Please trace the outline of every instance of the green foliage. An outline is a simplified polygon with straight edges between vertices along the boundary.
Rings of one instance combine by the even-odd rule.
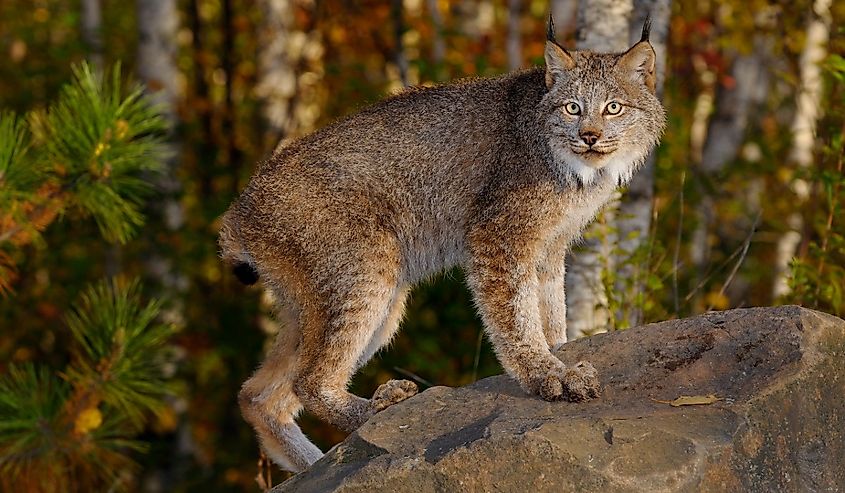
[[[24,121],[12,112],[0,112],[0,182],[3,186],[0,190],[0,207],[5,210],[9,205],[11,201],[17,199],[21,191],[31,189],[32,185],[39,177],[38,169],[27,161],[27,152],[30,146],[28,130]]]
[[[109,241],[125,243],[136,229],[143,224],[143,216],[140,210],[142,199],[151,189],[150,182],[142,174],[157,171],[164,156],[162,137],[166,127],[164,119],[143,95],[142,88],[136,85],[127,92],[123,89],[120,78],[120,65],[115,65],[109,77],[95,73],[89,65],[84,63],[74,69],[74,83],[65,86],[58,100],[46,113],[36,112],[31,115],[33,133],[42,150],[43,158],[53,165],[53,173],[62,180],[68,206],[95,219],[103,236]]]
[[[802,211],[807,225],[807,236],[802,253],[792,261],[790,282],[791,292],[788,301],[804,304],[836,314],[845,313],[845,220],[845,166],[845,111],[841,106],[829,108],[828,113],[819,130],[820,137],[825,143],[815,166],[809,169],[801,178],[813,184],[813,198]],[[829,57],[823,65],[828,85],[829,99],[841,101],[845,94],[845,59],[835,53]]]
[[[144,450],[143,444],[133,439],[151,415],[160,408],[168,387],[165,375],[164,343],[172,331],[172,327],[154,322],[158,312],[158,302],[141,303],[137,282],[104,282],[91,287],[67,317],[67,324],[73,335],[72,361],[59,378],[48,369],[27,364],[21,367],[12,366],[0,381],[0,482],[8,491],[83,491],[91,489],[126,488],[124,474],[136,468],[129,452]]]
[[[69,351],[70,362],[61,374],[29,363],[10,366],[0,379],[0,486],[9,491],[82,491],[126,489],[136,466],[130,452],[145,450],[144,444],[134,439],[154,412],[158,411],[169,388],[164,373],[165,342],[172,332],[171,326],[158,323],[159,302],[141,303],[139,282],[103,281],[89,288],[65,319],[72,341]],[[7,291],[14,278],[15,261],[29,244],[43,245],[42,231],[64,211],[94,218],[104,239],[125,243],[143,222],[143,197],[151,191],[149,176],[159,168],[164,154],[164,121],[137,86],[127,92],[121,83],[119,66],[114,67],[107,79],[84,64],[73,69],[74,79],[47,110],[30,112],[26,119],[9,112],[0,113],[0,291]]]
[[[143,421],[144,416],[161,405],[160,398],[167,387],[163,378],[161,349],[171,332],[171,327],[155,322],[160,306],[160,302],[152,301],[144,305],[140,304],[139,283],[135,281],[123,286],[102,282],[91,287],[81,296],[81,300],[67,316],[67,324],[77,344],[72,354],[74,363],[65,373],[66,379],[78,386],[90,385],[99,386],[103,403],[115,408],[136,424]]]
[[[103,237],[109,241],[125,243],[144,222],[143,199],[151,192],[150,175],[158,170],[165,155],[164,134],[166,122],[137,85],[126,92],[120,79],[120,67],[116,64],[108,77],[95,73],[86,63],[73,68],[74,80],[64,87],[56,102],[45,111],[32,111],[25,119],[8,112],[0,112],[0,292],[7,291],[15,275],[13,255],[16,249],[31,243],[43,245],[41,233],[55,218],[66,211],[94,218]]]

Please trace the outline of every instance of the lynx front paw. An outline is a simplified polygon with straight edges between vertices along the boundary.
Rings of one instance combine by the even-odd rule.
[[[561,370],[556,370],[549,374],[540,382],[539,391],[540,396],[546,401],[563,400],[578,402],[597,397],[600,393],[599,382],[596,369],[589,362],[583,361],[571,367],[567,367]]]
[[[374,412],[378,412],[392,405],[402,401],[414,395],[418,392],[418,388],[415,383],[407,380],[390,380],[378,387],[371,400],[371,405]]]

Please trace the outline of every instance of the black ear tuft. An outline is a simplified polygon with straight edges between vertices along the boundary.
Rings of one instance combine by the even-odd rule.
[[[567,56],[571,57],[571,54],[562,46],[556,41],[554,20],[553,19],[551,12],[550,12],[548,20],[547,31],[547,40],[562,50]]]
[[[646,17],[645,21],[643,25],[641,38],[640,42],[648,42],[649,40],[651,25],[650,12]]]

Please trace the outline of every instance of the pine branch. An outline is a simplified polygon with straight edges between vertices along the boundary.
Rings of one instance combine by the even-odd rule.
[[[47,159],[56,164],[55,173],[64,182],[74,183],[67,195],[68,206],[84,216],[93,216],[103,236],[109,241],[125,243],[144,219],[140,210],[143,197],[151,192],[151,183],[143,177],[159,170],[166,155],[164,139],[167,124],[158,110],[145,97],[140,86],[136,85],[124,92],[120,79],[120,66],[114,66],[109,79],[93,70],[85,63],[74,69],[74,82],[65,87],[56,103],[45,113],[34,113],[30,120],[36,139],[43,146]]]
[[[71,350],[72,360],[60,379],[45,369],[31,366],[12,367],[0,381],[0,488],[4,491],[62,491],[71,485],[80,491],[105,490],[104,486],[121,489],[125,474],[137,468],[129,452],[146,450],[143,444],[132,439],[142,428],[149,415],[160,408],[163,396],[169,389],[163,370],[165,343],[173,331],[170,327],[156,322],[159,304],[155,302],[141,303],[139,282],[104,281],[89,288],[66,318],[76,344]]]

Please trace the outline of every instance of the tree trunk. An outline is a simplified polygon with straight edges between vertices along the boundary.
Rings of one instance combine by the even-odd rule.
[[[699,168],[702,181],[705,185],[700,203],[696,207],[696,226],[690,244],[690,256],[696,269],[700,281],[706,273],[710,262],[710,239],[716,215],[715,206],[719,187],[714,183],[727,164],[739,155],[748,129],[750,116],[756,108],[764,102],[768,92],[768,88],[771,41],[769,35],[755,35],[753,41],[753,47],[750,53],[737,55],[731,67],[730,74],[733,81],[733,86],[720,85],[716,95],[716,107],[707,127],[706,135],[702,148]],[[751,196],[748,202],[753,205],[757,201]]]
[[[312,128],[319,113],[313,105],[315,87],[322,77],[321,59],[323,51],[321,35],[314,25],[314,2],[289,0],[259,0],[262,15],[262,23],[258,34],[260,51],[258,56],[259,62],[259,76],[255,93],[263,100],[262,111],[268,128],[264,143],[270,148],[280,142],[298,135]],[[309,14],[305,26],[296,25],[295,9],[299,7]]]
[[[792,148],[788,158],[798,169],[806,169],[812,165],[815,142],[816,125],[822,114],[820,106],[823,88],[823,83],[820,65],[827,55],[827,46],[830,34],[831,18],[830,7],[833,0],[815,0],[806,34],[805,43],[800,60],[800,85],[797,97],[795,115],[791,127],[793,137]],[[809,197],[810,186],[804,179],[798,178],[793,181],[793,188],[797,199],[793,207],[795,211],[788,218],[789,229],[778,241],[776,253],[775,277],[772,294],[775,299],[782,297],[790,292],[788,283],[789,265],[801,240],[801,236],[804,225],[800,209]]]
[[[506,48],[509,70],[513,71],[519,69],[522,65],[522,51],[521,28],[521,0],[508,0],[508,22]]]
[[[585,240],[580,248],[572,252],[566,276],[567,332],[569,340],[585,335],[606,330],[610,320],[609,305],[602,275],[603,271],[610,270],[612,234],[608,224],[612,223],[613,211],[618,201],[618,195],[603,212],[604,220],[594,223],[585,234]],[[603,52],[624,52],[629,46],[629,27],[633,6],[633,0],[579,0],[577,12],[576,49]]]
[[[563,42],[568,39],[570,35],[575,29],[577,13],[577,0],[552,0],[550,8],[555,21],[556,38],[559,42]]]
[[[175,127],[177,120],[177,106],[179,98],[178,81],[178,71],[176,65],[176,36],[178,28],[178,13],[175,0],[137,0],[136,4],[139,35],[138,48],[137,73],[146,86],[149,97],[157,104],[167,120]],[[155,180],[162,197],[158,210],[167,229],[173,231],[180,229],[184,221],[184,210],[177,197],[182,188],[175,169],[178,165],[177,150],[175,147],[163,173]],[[158,279],[166,290],[181,291],[186,288],[187,280],[173,266],[173,261],[154,251],[148,260],[148,266],[153,276]]]
[[[393,35],[396,39],[393,51],[393,61],[399,71],[399,79],[402,83],[402,87],[408,87],[408,60],[405,56],[405,44],[401,36],[405,33],[405,24],[402,5],[402,0],[391,0],[390,5],[390,18],[393,23]]]
[[[84,41],[87,46],[89,55],[88,58],[90,62],[97,70],[101,72],[103,67],[103,48],[101,32],[102,28],[102,20],[100,0],[82,0],[82,36]]]
[[[617,327],[631,327],[642,323],[641,303],[636,302],[637,295],[644,290],[644,277],[648,270],[647,260],[634,264],[635,253],[648,245],[653,207],[655,153],[651,152],[644,166],[634,177],[630,184],[625,198],[620,203],[615,225],[619,240],[616,257],[614,262],[617,266],[614,286],[615,290],[614,296],[621,297],[615,323]],[[656,53],[656,73],[658,98],[662,99],[665,76],[666,54],[670,15],[670,0],[634,0],[634,11],[630,23],[629,46],[639,41],[646,18],[650,16],[652,23],[650,41]]]
[[[428,0],[426,2],[433,28],[432,52],[431,54],[433,63],[440,69],[445,60],[446,50],[445,42],[443,37],[444,29],[443,19],[438,4],[438,0]]]

